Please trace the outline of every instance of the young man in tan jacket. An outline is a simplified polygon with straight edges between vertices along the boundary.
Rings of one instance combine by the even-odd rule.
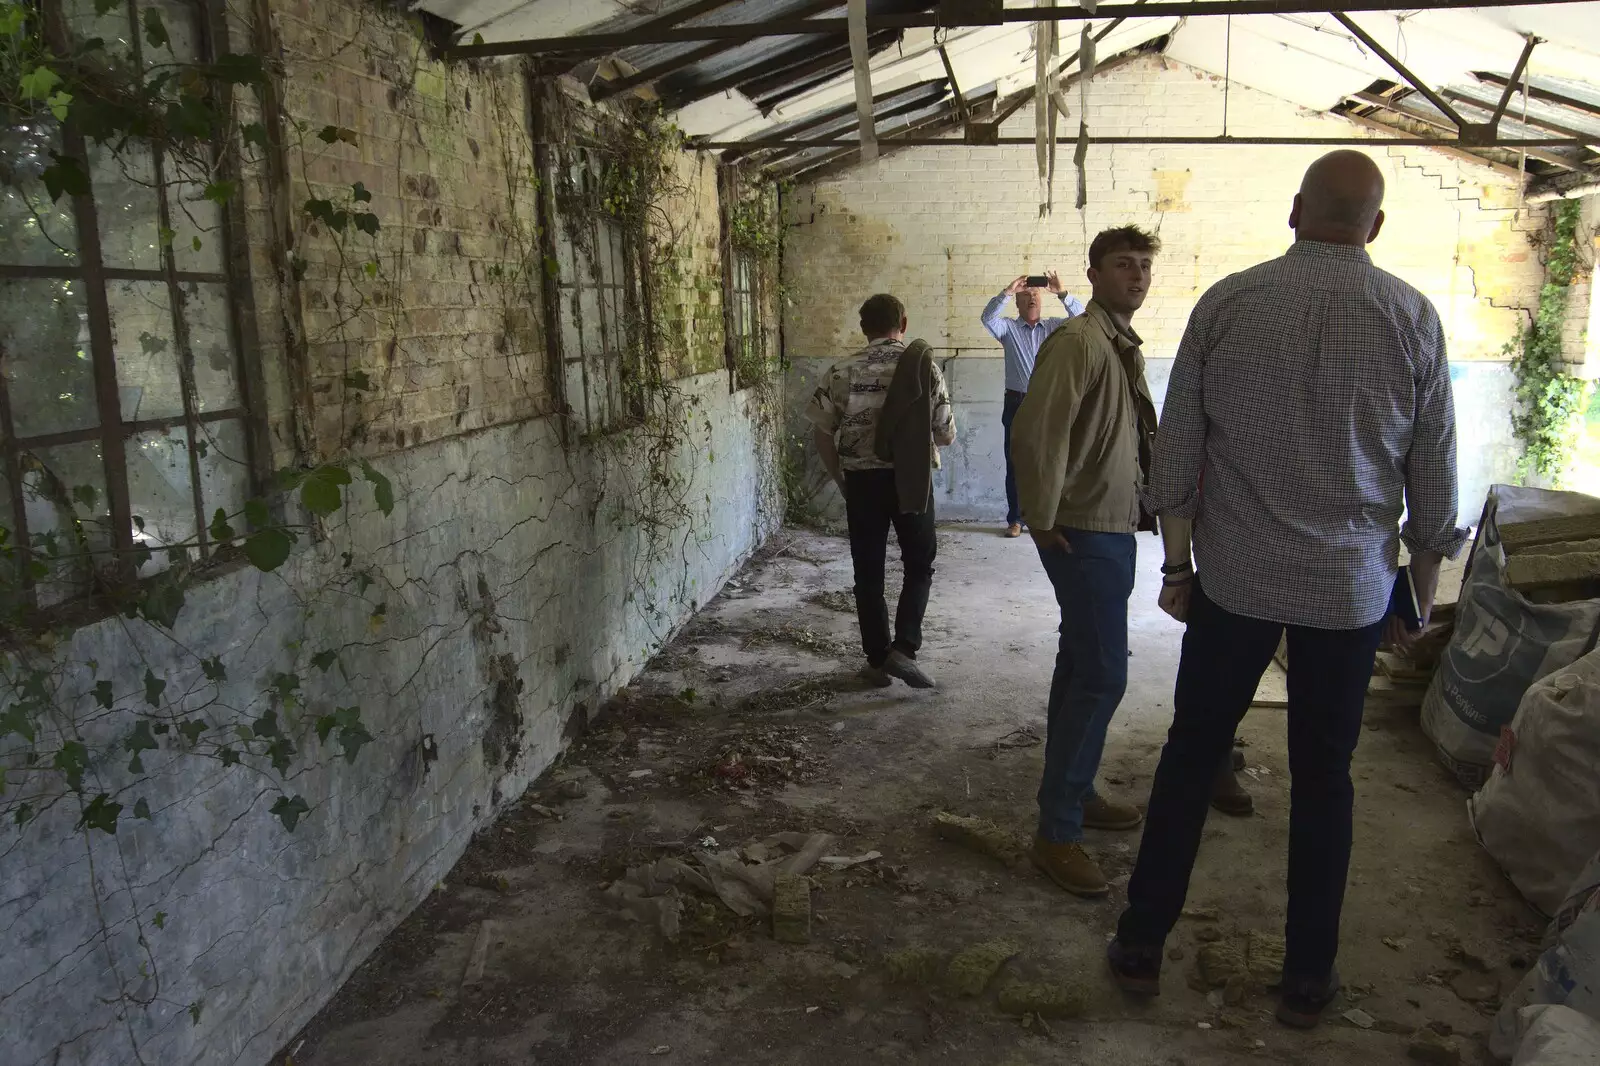
[[[1135,579],[1135,532],[1155,527],[1143,516],[1140,499],[1156,424],[1156,412],[1145,380],[1141,341],[1130,325],[1148,290],[1160,239],[1134,226],[1125,226],[1101,232],[1090,245],[1088,277],[1094,292],[1085,314],[1060,326],[1040,349],[1030,386],[1012,426],[1012,447],[1022,512],[1061,607],[1060,643],[1049,697],[1045,767],[1038,795],[1039,823],[1032,850],[1033,862],[1067,892],[1089,897],[1105,895],[1108,884],[1098,865],[1082,848],[1083,829],[1131,830],[1143,820],[1138,808],[1101,797],[1094,788],[1109,723],[1127,687],[1127,606]]]

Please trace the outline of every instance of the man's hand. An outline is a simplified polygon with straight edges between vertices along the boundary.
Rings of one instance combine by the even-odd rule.
[[[1017,278],[1006,287],[1005,292],[1008,295],[1014,296],[1028,289],[1027,279],[1028,275],[1024,275]]]
[[[1190,605],[1193,582],[1191,578],[1174,585],[1164,584],[1158,599],[1159,608],[1179,623],[1186,623]]]
[[[1427,618],[1423,619],[1422,627],[1415,631],[1409,630],[1399,618],[1391,615],[1386,622],[1383,638],[1383,646],[1404,653],[1409,653],[1427,629]]]
[[[1067,553],[1072,553],[1072,547],[1062,531],[1056,528],[1040,531],[1030,527],[1029,532],[1038,549],[1042,551],[1059,551]]]
[[[1054,270],[1047,273],[1049,291],[1057,295],[1061,295],[1065,293],[1066,289],[1058,274]]]

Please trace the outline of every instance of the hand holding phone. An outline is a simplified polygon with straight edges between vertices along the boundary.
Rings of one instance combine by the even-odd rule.
[[[1029,275],[1026,279],[1027,286],[1031,288],[1047,288],[1049,285],[1049,277],[1046,275]]]

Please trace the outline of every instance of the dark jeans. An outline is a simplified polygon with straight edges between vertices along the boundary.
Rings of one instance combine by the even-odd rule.
[[[846,471],[846,506],[854,573],[854,591],[864,652],[870,664],[880,666],[894,646],[913,658],[922,645],[922,625],[931,589],[936,551],[935,520],[931,488],[926,510],[920,514],[901,513],[899,507],[893,470]],[[885,596],[885,565],[888,530],[893,526],[900,546],[904,575],[892,642]]]
[[[1321,981],[1333,970],[1352,841],[1353,793],[1349,766],[1361,732],[1363,707],[1383,622],[1362,629],[1334,631],[1284,625],[1231,614],[1206,598],[1199,584],[1195,585],[1176,683],[1174,719],[1154,779],[1140,852],[1128,891],[1129,903],[1119,922],[1118,936],[1127,946],[1159,948],[1178,920],[1201,839],[1213,776],[1287,627],[1289,662],[1287,719],[1291,785],[1285,978]]]
[[[1100,763],[1109,723],[1125,691],[1128,671],[1127,605],[1134,585],[1136,547],[1134,535],[1089,532],[1063,529],[1073,551],[1040,550],[1040,559],[1053,586],[1061,613],[1058,652],[1049,696],[1045,764],[1038,796],[1038,834],[1048,842],[1063,843],[1082,840],[1083,803],[1095,796],[1093,785]]]
[[[1004,432],[1005,488],[1007,503],[1007,513],[1006,520],[1008,525],[1020,525],[1021,519],[1016,480],[1011,451],[1011,434],[1013,422],[1025,394],[1011,390],[1005,390],[1002,417],[1002,424]]]

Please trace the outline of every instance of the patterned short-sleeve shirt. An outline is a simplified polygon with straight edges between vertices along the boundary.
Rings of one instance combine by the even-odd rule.
[[[818,429],[834,437],[844,470],[892,469],[893,464],[879,459],[874,451],[877,422],[905,345],[899,340],[886,339],[876,341],[831,369],[806,408],[806,418]],[[934,440],[954,440],[953,412],[944,378],[936,362],[932,365],[935,391],[931,430]],[[930,458],[935,469],[939,468],[938,447],[933,445]]]

